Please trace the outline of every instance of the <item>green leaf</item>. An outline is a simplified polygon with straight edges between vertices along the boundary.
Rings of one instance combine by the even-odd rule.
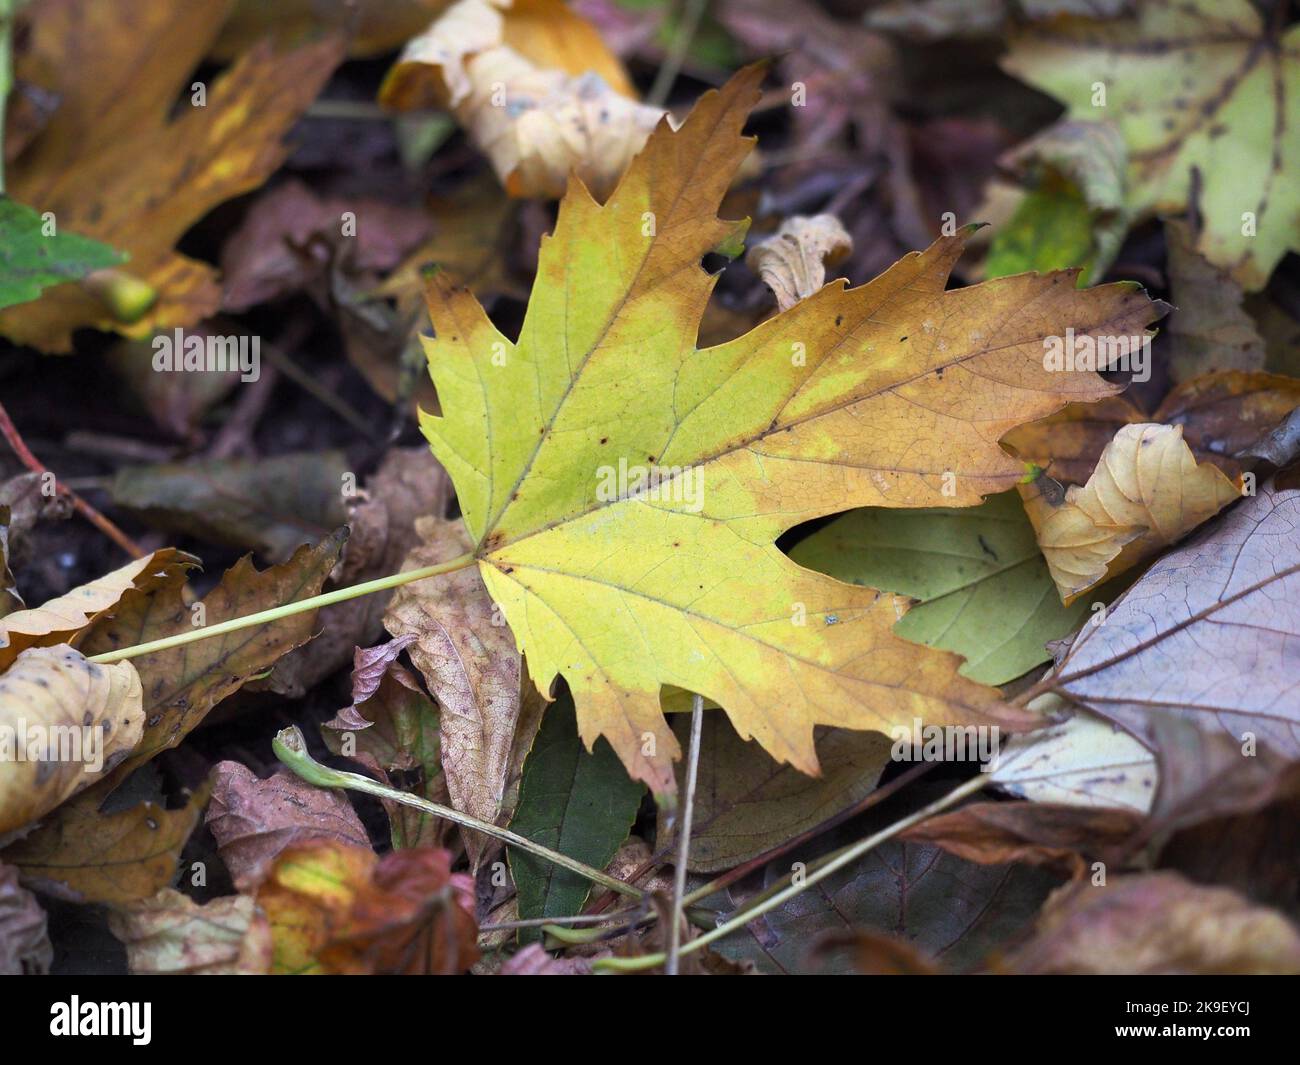
[[[610,746],[602,738],[588,755],[578,736],[573,700],[566,692],[547,709],[534,746],[524,766],[518,809],[510,825],[512,831],[601,870],[605,867],[627,837],[646,787],[640,782],[629,778]],[[540,858],[511,848],[508,857],[518,894],[518,914],[521,919],[570,916],[580,912],[590,892],[591,883]],[[519,938],[525,942],[541,938],[539,929],[524,929]]]
[[[42,289],[80,279],[94,271],[120,264],[128,259],[125,254],[97,241],[72,233],[44,234],[42,216],[33,209],[0,195],[0,308],[39,299]]]
[[[790,553],[795,562],[843,580],[921,599],[893,628],[896,636],[957,653],[968,659],[959,672],[980,683],[1001,684],[1020,676],[1050,657],[1044,645],[1077,629],[1089,612],[1088,602],[1063,607],[1016,493],[993,495],[981,507],[965,509],[932,508],[903,511],[866,508],[847,513],[799,543]]]

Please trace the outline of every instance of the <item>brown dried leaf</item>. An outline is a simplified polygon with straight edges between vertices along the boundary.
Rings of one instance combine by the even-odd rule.
[[[1176,873],[1162,872],[1113,878],[1101,888],[1086,882],[1063,887],[1051,896],[1038,919],[1035,938],[996,963],[995,968],[1029,974],[1292,974],[1300,972],[1300,933],[1282,914],[1253,905],[1232,890],[1194,885]]]
[[[277,855],[289,846],[315,839],[334,839],[361,846],[370,846],[367,834],[344,792],[314,787],[284,768],[263,781],[241,763],[225,761],[216,765],[211,802],[205,820],[216,841],[219,853],[238,891],[251,892],[264,880]]]
[[[38,607],[12,612],[0,619],[0,669],[8,667],[25,647],[48,646],[66,642],[120,602],[128,590],[135,589],[145,592],[160,586],[198,561],[192,557],[171,547],[150,553]]]
[[[117,780],[161,751],[176,746],[217,703],[241,687],[250,678],[272,667],[284,654],[312,638],[316,630],[316,611],[308,611],[267,624],[141,656],[137,661],[143,689],[146,729],[138,750],[117,771]],[[184,573],[174,573],[152,592],[132,592],[123,597],[112,617],[97,622],[87,634],[82,647],[89,656],[193,630],[197,617],[208,625],[315,596],[336,562],[346,536],[341,529],[312,547],[303,546],[286,562],[258,572],[246,555],[226,573],[219,584],[193,609],[184,600]]]
[[[103,789],[98,788],[63,804],[32,833],[3,851],[0,858],[18,868],[25,882],[39,890],[76,902],[127,903],[151,896],[174,880],[179,854],[198,822],[207,798],[206,785],[183,807],[169,811],[147,801],[118,812],[100,813]]]
[[[393,637],[416,636],[407,651],[440,704],[441,761],[454,808],[495,823],[501,813],[521,700],[521,660],[512,634],[488,594],[476,567],[448,574],[435,581],[416,582],[397,589],[383,621]],[[408,555],[402,570],[435,564],[463,554],[473,546],[462,523],[424,517],[415,524],[422,543]],[[466,844],[476,867],[488,842],[479,833],[465,832]]]
[[[1188,544],[1162,557],[1110,608],[1103,625],[1085,627],[1056,666],[1055,688],[1071,699],[1120,724],[1160,755],[1172,749],[1171,733],[1163,728],[1172,717],[1208,735],[1222,734],[1239,758],[1259,757],[1266,748],[1287,761],[1300,758],[1300,703],[1293,697],[1299,680],[1294,649],[1300,637],[1300,489],[1283,490],[1270,483]]]
[[[109,929],[126,946],[129,970],[133,975],[262,975],[270,972],[272,947],[270,924],[251,896],[239,895],[213,899],[202,905],[172,888],[163,888],[154,896],[123,905],[108,914]]]

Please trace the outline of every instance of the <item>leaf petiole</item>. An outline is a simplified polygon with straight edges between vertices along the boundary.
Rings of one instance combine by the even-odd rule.
[[[89,662],[111,663],[187,644],[247,628],[270,623],[297,614],[466,568],[475,562],[474,554],[468,553],[445,562],[379,578],[229,620],[140,644],[113,650],[90,657]]]

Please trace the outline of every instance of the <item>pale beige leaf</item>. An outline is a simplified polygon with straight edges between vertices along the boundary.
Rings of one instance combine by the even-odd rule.
[[[1040,481],[1022,487],[1022,496],[1062,600],[1067,604],[1102,581],[1120,573],[1185,535],[1241,495],[1241,488],[1210,463],[1197,464],[1179,426],[1136,424],[1121,427],[1106,447],[1087,485],[1070,487],[1061,500],[1053,500]]]
[[[223,896],[202,904],[171,888],[163,888],[155,896],[123,905],[108,915],[110,931],[126,946],[130,973],[138,975],[263,975],[269,972],[272,956],[272,940],[269,922],[250,895]]]
[[[853,240],[838,219],[829,213],[815,216],[794,216],[785,220],[774,234],[751,247],[746,256],[746,264],[758,273],[775,295],[779,310],[783,311],[819,290],[825,283],[826,267],[840,261],[852,252]]]
[[[130,661],[106,665],[91,663],[69,646],[32,648],[25,650],[0,678],[0,837],[40,818],[75,793],[98,780],[140,741],[144,724],[141,680]]]
[[[521,662],[513,635],[489,597],[476,567],[401,587],[395,593],[383,621],[393,637],[416,636],[407,651],[441,706],[440,723],[442,762],[453,807],[492,823],[499,818],[509,772],[511,749],[520,712]],[[423,543],[408,555],[403,570],[434,564],[467,552],[473,546],[461,523],[425,517],[415,524]],[[476,833],[465,833],[472,861],[478,863],[486,841]]]

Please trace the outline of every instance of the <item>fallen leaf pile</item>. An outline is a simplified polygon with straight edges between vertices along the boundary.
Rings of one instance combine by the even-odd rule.
[[[218,975],[1296,974],[1300,964],[1300,28],[1286,0],[709,0],[155,0],[0,1],[0,974]],[[242,1033],[270,1002],[295,1048],[349,1028],[374,1045],[408,1035],[399,1010],[370,1011],[356,991],[338,1012],[296,1011],[237,982],[176,1016]],[[1073,996],[1079,1041],[1114,1025],[1269,1025],[1257,1017],[1123,1016],[1090,1009],[1091,984]],[[981,983],[1012,1038],[1061,1006],[1055,987],[1034,981],[1019,1012]]]

